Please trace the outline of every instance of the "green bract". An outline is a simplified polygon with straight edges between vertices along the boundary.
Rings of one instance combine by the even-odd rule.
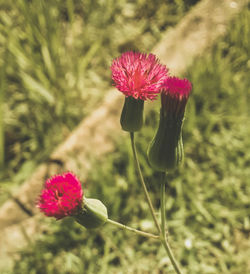
[[[97,228],[101,226],[107,221],[108,217],[107,209],[106,207],[100,200],[94,199],[88,198],[90,199],[84,198],[84,201],[83,208],[80,214],[74,216],[75,220],[86,228],[89,229]]]
[[[163,110],[161,109],[159,126],[157,132],[148,149],[148,158],[149,162],[153,169],[157,171],[166,172],[172,171],[177,168],[180,164],[184,156],[182,138],[182,128],[183,116],[177,118],[172,116],[168,116],[164,115]]]
[[[144,105],[144,101],[140,99],[136,99],[130,96],[131,97],[126,97],[121,115],[120,121],[122,128],[124,131],[133,132],[138,131],[142,128],[143,124],[143,115]]]

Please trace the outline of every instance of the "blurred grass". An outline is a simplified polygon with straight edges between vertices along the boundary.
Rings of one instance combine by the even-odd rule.
[[[61,1],[57,0],[53,1],[36,0],[30,1],[18,0],[0,1],[0,33],[1,97],[0,101],[3,117],[0,123],[0,167],[6,165],[0,176],[4,182],[10,178],[15,182],[22,183],[32,172],[38,163],[47,159],[53,148],[63,140],[81,120],[100,103],[106,89],[111,86],[110,73],[109,69],[112,59],[125,50],[134,50],[149,51],[161,37],[163,30],[176,23],[196,0],[182,1],[152,1],[140,0],[134,2],[109,0],[78,1],[74,0]],[[5,101],[2,97],[5,90],[6,96]]]
[[[189,102],[184,127],[184,136],[185,160],[183,168],[169,177],[167,193],[167,217],[170,243],[177,257],[186,273],[249,273],[250,241],[250,199],[250,158],[249,154],[250,144],[249,108],[250,100],[249,88],[250,84],[250,53],[250,11],[246,8],[236,20],[229,26],[227,35],[219,40],[214,47],[191,66],[185,75],[193,83],[193,92]],[[43,222],[48,222],[48,229],[34,239],[30,239],[30,245],[19,253],[20,258],[15,261],[13,273],[149,273],[174,273],[163,249],[155,241],[146,241],[142,238],[120,231],[107,225],[94,233],[86,231],[69,219],[58,222],[44,218]],[[102,160],[97,160],[92,164],[99,168],[92,171],[85,186],[85,194],[102,200],[108,207],[110,217],[135,227],[153,231],[153,225],[133,168],[133,162],[128,135],[115,140],[117,145],[116,151]],[[158,193],[159,195],[158,174],[152,172],[148,165],[145,152],[154,132],[158,117],[157,103],[152,106],[148,102],[147,107],[146,125],[137,137],[138,150],[150,191],[155,194],[153,202],[159,208]],[[90,74],[94,71],[100,75],[100,83],[94,81],[94,86],[110,84],[108,68],[113,52],[106,47],[102,62],[95,53],[96,66],[90,64],[84,74],[84,81],[89,83],[89,89],[93,84]],[[115,46],[114,55],[130,46],[124,42]],[[136,40],[139,49],[147,50],[146,46],[140,48],[141,41],[148,35],[144,31]],[[69,128],[67,123],[57,117],[59,131],[62,124]],[[74,100],[70,97],[65,103],[70,110]],[[71,12],[67,19],[71,23],[77,15]],[[69,94],[62,88],[61,100]],[[91,108],[90,98],[95,101],[94,96],[89,96],[88,101],[89,112]],[[151,2],[143,2],[145,10],[152,11],[146,7]],[[143,10],[138,1],[138,15]],[[115,28],[108,31],[112,35]],[[67,66],[73,66],[69,60]],[[77,108],[78,102],[73,106]],[[46,139],[43,132],[42,138]],[[74,80],[76,75],[72,73]],[[94,9],[92,13],[98,12]]]

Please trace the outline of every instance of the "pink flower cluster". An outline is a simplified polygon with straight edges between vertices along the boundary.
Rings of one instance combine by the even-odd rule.
[[[185,79],[180,79],[176,77],[168,77],[163,83],[162,89],[162,93],[171,95],[171,96],[179,98],[180,100],[183,98],[188,98],[191,90],[192,88],[192,86],[189,80]]]
[[[117,89],[124,93],[125,96],[131,96],[137,99],[145,100],[149,99],[152,100],[156,99],[158,93],[168,94],[178,100],[188,99],[192,87],[190,82],[186,79],[180,79],[176,77],[168,76],[168,70],[165,65],[161,65],[155,55],[130,51],[124,53],[119,57],[113,60],[111,67],[112,74],[112,78]]]
[[[122,92],[127,97],[131,96],[136,99],[145,100],[155,100],[157,96],[161,91],[161,98],[162,108],[164,115],[169,115],[179,117],[184,116],[185,106],[187,101],[192,87],[190,82],[186,79],[180,79],[176,77],[168,76],[168,70],[165,65],[161,64],[154,54],[147,54],[129,51],[124,53],[118,58],[114,59],[111,67],[112,73],[112,78],[115,83],[116,88]],[[52,177],[45,182],[45,186],[39,198],[37,205],[46,216],[53,217],[60,219],[67,216],[71,216],[79,213],[83,205],[83,191],[80,182],[74,174],[70,172]]]
[[[147,100],[154,100],[160,91],[163,82],[167,77],[168,70],[165,65],[161,65],[155,55],[151,54],[147,54],[135,52],[129,51],[131,52],[126,52],[116,59],[114,59],[111,67],[112,73],[112,78],[115,83],[116,88],[122,92],[123,92],[125,96],[131,96],[136,99]]]
[[[56,219],[60,219],[64,217],[73,215],[77,213],[82,208],[83,196],[83,191],[80,182],[74,174],[69,172],[61,175],[56,175],[52,177],[45,182],[45,186],[39,198],[37,205],[43,213],[47,216],[51,217],[55,217]]]
[[[185,107],[191,91],[192,87],[191,83],[186,79],[180,79],[176,77],[168,77],[164,82],[162,87],[161,100],[162,108],[165,115],[169,114],[173,116],[180,117],[184,115]]]

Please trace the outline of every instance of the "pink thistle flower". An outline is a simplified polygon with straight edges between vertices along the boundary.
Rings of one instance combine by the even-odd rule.
[[[131,96],[136,99],[147,100],[154,100],[160,91],[163,82],[167,77],[168,70],[165,65],[161,65],[157,57],[153,54],[148,54],[130,51],[124,53],[119,57],[113,60],[111,67],[112,73],[112,78],[115,83],[116,88],[122,92],[126,97]]]
[[[184,113],[186,104],[189,97],[192,86],[189,80],[185,79],[180,79],[176,77],[168,77],[168,78],[164,80],[162,87],[161,100],[162,104],[162,108],[165,114],[168,113],[174,114],[178,116],[179,115],[183,115]]]
[[[56,175],[52,177],[45,182],[45,186],[39,198],[37,205],[43,213],[47,216],[51,217],[55,217],[56,219],[60,219],[67,216],[71,216],[76,214],[81,211],[83,200],[83,191],[80,182],[75,175],[70,172],[60,175]]]

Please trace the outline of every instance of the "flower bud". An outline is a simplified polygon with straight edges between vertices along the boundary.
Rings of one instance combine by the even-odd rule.
[[[134,99],[134,98],[130,96],[131,97],[126,97],[121,115],[120,122],[123,130],[126,131],[132,132],[139,131],[141,128],[143,124],[143,117],[144,101],[139,99]]]
[[[149,162],[153,169],[163,172],[169,172],[174,170],[179,166],[182,161],[184,157],[182,138],[182,126],[184,118],[185,107],[190,93],[191,87],[191,83],[186,79],[180,79],[176,77],[170,77],[164,81],[161,97],[161,103],[160,120],[158,129],[156,134],[149,147],[148,152],[148,158]]]
[[[182,129],[182,118],[178,119],[174,119],[171,117],[165,117],[161,109],[159,126],[156,134],[149,147],[148,152],[148,158],[149,162],[153,169],[163,172],[167,171],[171,171],[175,169],[181,162],[184,154],[183,151],[182,137],[181,133]]]
[[[89,229],[97,228],[101,226],[106,222],[108,218],[107,209],[103,203],[100,200],[88,198],[84,198],[83,203],[83,207],[81,211],[76,215],[73,216],[75,220],[86,228]]]

